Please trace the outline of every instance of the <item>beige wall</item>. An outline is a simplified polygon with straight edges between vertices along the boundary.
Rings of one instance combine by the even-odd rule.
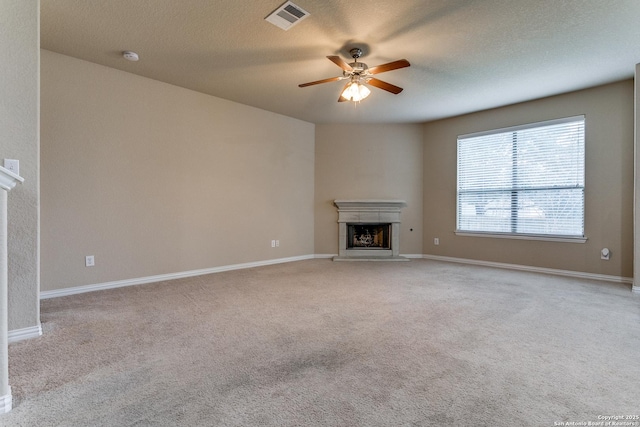
[[[8,297],[9,330],[39,326],[39,269],[38,265],[39,251],[38,245],[39,185],[39,125],[39,1],[0,0],[0,88],[0,160],[7,158],[20,160],[20,174],[26,181],[12,190],[8,196],[8,278],[9,282]]]
[[[42,290],[49,290],[250,262],[313,254],[314,125],[309,123],[242,105],[47,51],[42,51],[42,168]],[[85,255],[95,255],[96,267],[84,266]],[[280,239],[280,247],[271,249],[271,239]]]
[[[567,270],[632,278],[633,252],[633,136],[634,124],[633,101],[633,81],[629,80],[591,89],[425,124],[424,175],[424,250],[426,254]],[[586,115],[585,216],[585,231],[588,241],[583,244],[456,236],[454,232],[456,225],[456,141],[457,135],[582,114]],[[611,250],[611,261],[600,260],[600,249],[607,247]],[[434,237],[440,237],[440,246],[433,246]]]
[[[527,265],[627,277],[632,276],[633,124],[633,81],[628,81],[507,107],[424,124],[329,124],[315,125],[42,50],[42,290],[46,290],[302,255],[337,253],[337,212],[332,200],[355,198],[405,199],[410,205],[402,211],[401,254],[428,254]],[[456,135],[579,114],[587,116],[586,233],[589,240],[583,244],[463,237],[455,237]],[[612,250],[611,261],[601,261],[598,251],[605,246]],[[96,267],[84,268],[84,255],[96,255]],[[280,248],[270,248],[272,238],[281,240]],[[433,237],[440,237],[441,246],[433,246]]]
[[[418,124],[366,124],[356,125],[334,124],[316,125],[315,182],[315,254],[338,254],[338,235],[337,210],[333,203],[334,199],[401,199],[407,201],[408,206],[401,211],[400,254],[422,254],[422,175],[423,141],[422,126]]]

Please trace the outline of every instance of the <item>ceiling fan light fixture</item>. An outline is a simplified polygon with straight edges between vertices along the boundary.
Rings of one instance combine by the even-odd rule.
[[[357,82],[351,82],[345,89],[342,94],[342,97],[346,98],[346,99],[351,101],[358,102],[366,98],[371,92],[366,86],[361,84]]]

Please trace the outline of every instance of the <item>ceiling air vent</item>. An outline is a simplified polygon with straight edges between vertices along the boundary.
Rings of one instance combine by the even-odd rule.
[[[287,1],[264,19],[273,24],[286,31],[310,15],[303,9],[289,1]]]

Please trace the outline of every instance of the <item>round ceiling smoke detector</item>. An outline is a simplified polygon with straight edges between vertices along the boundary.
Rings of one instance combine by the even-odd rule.
[[[139,57],[137,53],[130,51],[124,51],[122,55],[126,59],[134,62],[139,60]]]

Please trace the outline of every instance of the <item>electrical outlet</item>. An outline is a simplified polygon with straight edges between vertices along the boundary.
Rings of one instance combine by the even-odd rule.
[[[274,241],[276,242],[275,245],[277,247],[279,247],[279,242],[280,244],[279,240]]]
[[[437,238],[434,238],[434,245],[439,245],[439,238],[435,237]]]
[[[611,254],[609,249],[607,248],[603,248],[601,251],[601,259],[605,260],[609,260]]]
[[[93,255],[91,255],[85,257],[85,266],[87,267],[91,267],[95,266],[95,259]]]

